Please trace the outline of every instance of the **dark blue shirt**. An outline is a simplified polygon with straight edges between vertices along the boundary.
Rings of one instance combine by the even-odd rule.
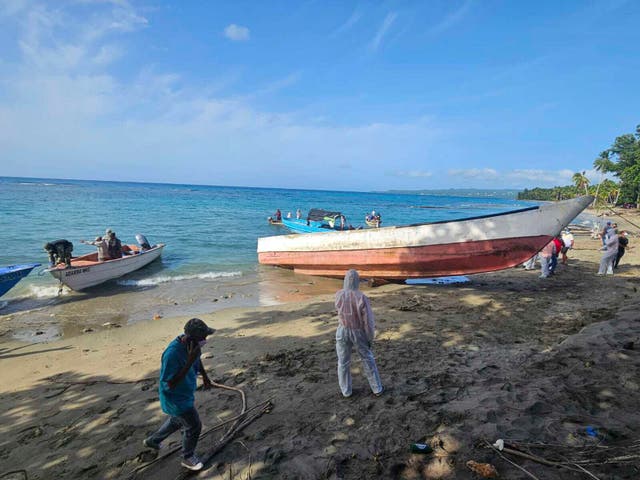
[[[197,384],[196,380],[198,360],[195,361],[185,376],[173,389],[169,389],[168,381],[175,377],[187,363],[188,355],[186,345],[180,341],[181,336],[173,340],[164,351],[162,355],[160,376],[159,395],[162,410],[167,414],[173,416],[177,416],[182,414],[194,406],[194,396]]]

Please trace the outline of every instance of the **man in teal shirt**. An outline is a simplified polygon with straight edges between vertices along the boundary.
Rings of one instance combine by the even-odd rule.
[[[159,391],[160,404],[162,409],[169,417],[157,432],[144,439],[143,443],[146,447],[156,450],[160,449],[162,441],[178,429],[182,429],[182,466],[193,471],[201,470],[204,466],[195,453],[195,451],[201,430],[201,424],[198,413],[194,406],[194,394],[197,386],[196,379],[198,372],[202,375],[204,388],[209,389],[212,384],[205,371],[200,358],[201,348],[206,342],[206,337],[216,331],[197,318],[192,318],[185,324],[184,334],[179,336],[171,342],[162,354]]]

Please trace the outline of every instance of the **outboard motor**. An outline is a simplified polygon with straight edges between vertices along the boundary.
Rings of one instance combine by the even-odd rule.
[[[135,237],[142,250],[148,250],[152,248],[145,236],[139,233],[135,235]]]

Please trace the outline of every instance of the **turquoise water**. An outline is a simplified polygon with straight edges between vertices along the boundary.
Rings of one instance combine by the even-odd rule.
[[[94,247],[81,244],[80,239],[91,240],[111,227],[124,243],[135,243],[135,233],[142,233],[153,243],[166,243],[161,260],[125,277],[78,293],[65,290],[59,295],[57,282],[41,268],[36,270],[2,298],[0,314],[11,318],[2,325],[16,338],[38,340],[75,333],[84,325],[99,326],[106,322],[129,323],[160,316],[199,314],[233,306],[264,305],[334,291],[340,284],[335,281],[307,277],[257,264],[256,246],[258,237],[288,233],[283,227],[268,225],[267,218],[279,207],[283,213],[320,208],[341,211],[354,226],[363,226],[365,214],[374,209],[382,215],[383,226],[407,224],[468,217],[506,211],[527,206],[532,203],[505,199],[374,193],[106,182],[0,177],[0,265],[34,262],[48,263],[43,243],[64,238],[74,243],[74,256],[92,252]],[[46,332],[35,339],[35,331]]]
[[[91,240],[111,227],[125,243],[135,243],[135,233],[144,233],[152,244],[160,242],[167,244],[162,257],[162,268],[151,276],[173,278],[196,275],[235,274],[255,270],[257,261],[256,248],[258,237],[284,233],[283,228],[269,225],[266,220],[278,207],[285,214],[300,208],[304,212],[313,207],[342,211],[353,226],[364,225],[364,214],[374,209],[382,214],[383,225],[397,225],[473,216],[519,208],[531,203],[501,199],[392,194],[178,185],[14,178],[0,178],[0,202],[2,209],[0,220],[0,265],[38,261],[45,263],[47,258],[42,246],[45,242],[65,238],[74,243],[74,256],[91,252],[95,247],[80,244],[79,239]]]

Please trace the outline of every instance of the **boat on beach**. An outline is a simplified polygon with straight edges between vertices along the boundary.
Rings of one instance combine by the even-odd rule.
[[[457,220],[360,230],[334,231],[296,235],[284,235],[259,238],[257,250],[259,263],[292,269],[297,273],[341,278],[351,268],[357,269],[362,277],[396,280],[415,278],[463,275],[501,270],[513,267],[526,261],[539,251],[594,200],[590,195],[578,198],[501,213]]]
[[[117,259],[99,261],[97,252],[77,257],[71,259],[71,266],[69,267],[62,263],[48,269],[49,273],[63,284],[76,291],[82,290],[122,276],[137,270],[145,266],[160,257],[165,244],[160,243],[145,250],[136,245],[123,245],[123,249],[132,253]]]
[[[13,265],[4,267],[0,267],[0,297],[6,293],[18,283],[21,279],[25,277],[35,268],[41,265],[40,263],[32,263],[28,264]]]

